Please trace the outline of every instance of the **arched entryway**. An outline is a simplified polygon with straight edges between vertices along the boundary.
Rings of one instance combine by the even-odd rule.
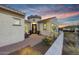
[[[37,33],[37,24],[32,24],[32,32],[33,34]]]

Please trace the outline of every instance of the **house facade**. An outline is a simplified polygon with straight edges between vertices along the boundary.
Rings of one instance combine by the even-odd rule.
[[[38,33],[42,35],[47,35],[48,36],[52,34],[53,32],[57,32],[57,27],[58,29],[57,25],[56,20],[57,22],[57,18],[56,17],[52,17],[47,19],[42,19],[40,16],[36,15],[32,15],[27,17],[28,20],[25,20],[25,32],[33,34],[37,34]]]
[[[29,20],[25,20],[24,17],[25,19],[25,14],[22,12],[15,10],[11,8],[0,5],[0,47],[2,47],[8,45],[9,45],[20,42],[24,40],[24,33],[27,32],[25,33],[36,34],[47,35],[51,35],[52,33],[57,32],[57,24],[55,24],[56,19],[57,21],[56,17],[52,17],[47,19],[42,19],[41,16],[35,15],[28,16],[28,18],[27,19]]]
[[[13,9],[3,6],[0,5],[0,47],[12,44],[19,42],[23,40],[24,40],[24,13],[23,13],[19,11],[17,11]]]

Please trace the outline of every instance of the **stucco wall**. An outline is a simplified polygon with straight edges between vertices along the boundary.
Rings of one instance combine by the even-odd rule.
[[[26,22],[25,25],[25,32],[28,33],[29,33],[29,31],[31,28],[31,23]]]
[[[13,19],[14,16],[9,15],[1,13],[0,14],[0,47],[8,45],[19,42],[23,40],[24,40],[24,25],[23,27],[24,23],[24,20],[22,18],[21,22],[21,26],[13,26],[14,22],[14,17]]]
[[[40,34],[45,35],[50,35],[51,31],[51,25],[50,27],[51,22],[47,22],[47,29],[45,31],[43,28],[43,24],[45,23],[40,23]]]
[[[37,22],[41,20],[42,19],[35,18],[29,19],[30,22]]]
[[[62,55],[63,43],[64,37],[64,33],[62,32],[60,32],[60,34],[51,46],[45,54],[46,55]]]

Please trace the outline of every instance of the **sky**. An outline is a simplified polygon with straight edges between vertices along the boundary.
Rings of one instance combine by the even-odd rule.
[[[67,21],[72,21],[72,19],[70,17],[72,17],[73,18],[74,16],[77,17],[73,21],[79,21],[79,4],[10,4],[9,5],[7,4],[6,6],[13,8],[17,10],[24,12],[26,14],[26,20],[28,16],[30,16],[30,15],[38,15],[42,17],[42,19],[50,18],[50,17],[57,17],[57,19],[60,19],[62,22],[65,22],[67,20]],[[77,18],[77,19],[76,19]],[[68,19],[69,19],[69,20]],[[64,20],[64,21],[63,20]]]

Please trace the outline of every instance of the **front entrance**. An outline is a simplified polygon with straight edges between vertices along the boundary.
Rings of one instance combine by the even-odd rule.
[[[32,24],[32,33],[35,33],[33,34],[37,33],[37,24]]]

